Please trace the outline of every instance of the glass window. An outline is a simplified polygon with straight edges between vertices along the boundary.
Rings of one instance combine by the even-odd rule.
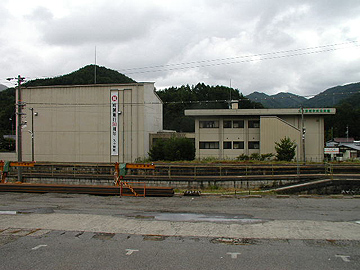
[[[224,142],[223,143],[223,149],[231,149],[232,147],[232,142],[228,142],[226,141]]]
[[[260,144],[259,141],[249,141],[248,146],[249,149],[258,149],[260,148]]]
[[[200,128],[219,128],[219,121],[200,121],[199,124]]]
[[[251,128],[260,128],[260,121],[258,120],[249,120],[248,123],[248,127]]]
[[[242,141],[234,141],[233,144],[233,149],[244,149],[244,142]]]
[[[223,123],[223,127],[226,128],[232,128],[232,121],[230,120],[224,120]]]
[[[235,120],[237,121],[233,121],[233,128],[244,128],[244,121],[242,120]]]
[[[219,149],[219,142],[199,142],[199,148],[202,149]]]

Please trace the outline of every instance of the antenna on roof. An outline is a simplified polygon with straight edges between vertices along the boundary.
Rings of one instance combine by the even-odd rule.
[[[97,61],[96,57],[97,59],[96,52],[96,45],[95,48],[95,59],[94,74],[94,84],[96,84],[96,59]]]
[[[230,80],[229,95],[229,109],[233,108],[232,107],[232,96],[231,89],[232,91],[231,86],[232,88],[231,82],[231,78]]]

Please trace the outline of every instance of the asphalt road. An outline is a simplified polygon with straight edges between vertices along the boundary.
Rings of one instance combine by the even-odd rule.
[[[360,199],[320,197],[314,198],[300,198],[296,196],[288,198],[267,197],[263,198],[224,197],[216,196],[158,198],[104,197],[84,195],[0,193],[0,252],[1,260],[0,269],[208,269],[360,269]]]

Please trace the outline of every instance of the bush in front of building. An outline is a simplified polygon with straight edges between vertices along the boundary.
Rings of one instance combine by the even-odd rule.
[[[156,161],[163,160],[170,161],[193,160],[195,159],[195,149],[194,142],[187,138],[181,138],[173,137],[169,139],[161,139],[156,141],[153,145],[149,152],[149,157],[151,161]]]
[[[292,140],[288,137],[286,137],[282,139],[281,138],[280,142],[275,142],[275,149],[277,153],[276,156],[277,160],[282,161],[291,161],[295,157],[295,153],[296,145],[295,141],[290,141]]]
[[[11,152],[15,151],[15,140],[14,140],[10,138],[4,138],[3,134],[0,134],[0,152]]]
[[[236,158],[239,161],[267,161],[272,159],[274,155],[275,154],[270,153],[266,154],[261,154],[261,155],[257,153],[254,153],[249,156],[245,154],[242,154]]]

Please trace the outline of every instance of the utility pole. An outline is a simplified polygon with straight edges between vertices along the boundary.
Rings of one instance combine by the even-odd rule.
[[[18,83],[17,100],[17,150],[18,162],[22,162],[22,116],[23,114],[22,109],[24,105],[22,101],[21,88],[21,84],[25,78],[24,78],[19,75],[18,75],[17,79]],[[22,182],[22,166],[18,167],[18,182]]]
[[[16,78],[7,78],[8,82],[14,79],[17,79],[18,86],[17,93],[17,103],[15,104],[17,108],[16,112],[17,116],[17,150],[18,162],[22,162],[22,124],[23,126],[22,119],[22,115],[26,115],[22,111],[24,105],[25,105],[22,101],[21,88],[21,84],[24,80],[25,78],[18,75],[18,77]],[[20,165],[18,168],[18,182],[22,182],[22,168]]]
[[[302,129],[301,127],[302,139],[303,161],[305,165],[306,160],[305,149],[305,136],[306,130],[304,126],[304,109],[302,105],[301,108],[301,121]]]

